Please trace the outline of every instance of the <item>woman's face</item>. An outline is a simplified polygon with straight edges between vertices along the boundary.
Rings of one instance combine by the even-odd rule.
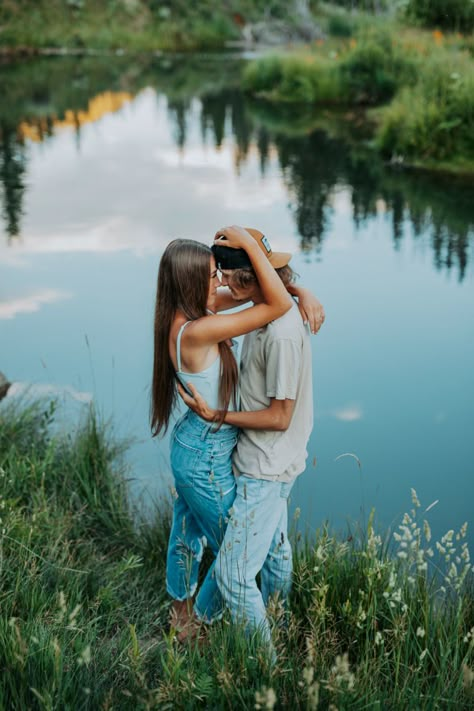
[[[219,279],[214,256],[212,255],[210,259],[210,277],[209,290],[207,304],[207,308],[211,311],[215,312],[216,305],[216,301],[217,289],[220,285],[220,281]]]

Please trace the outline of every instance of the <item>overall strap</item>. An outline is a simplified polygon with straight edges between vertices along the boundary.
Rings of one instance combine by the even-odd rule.
[[[186,321],[181,327],[178,333],[176,344],[177,371],[181,371],[181,339],[184,328],[192,321]]]

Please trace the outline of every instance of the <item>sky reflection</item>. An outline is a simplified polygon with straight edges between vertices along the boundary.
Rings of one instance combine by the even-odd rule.
[[[414,486],[425,504],[439,498],[432,527],[457,526],[472,515],[474,472],[469,433],[474,414],[474,283],[472,267],[473,209],[458,188],[391,171],[343,141],[313,126],[295,135],[291,120],[275,127],[276,118],[249,104],[232,85],[183,96],[186,73],[174,85],[170,75],[148,76],[140,86],[125,86],[127,98],[105,111],[107,74],[94,95],[80,94],[75,111],[101,106],[94,121],[62,121],[59,131],[51,121],[42,124],[42,140],[18,143],[10,123],[3,131],[3,154],[18,170],[10,193],[3,181],[4,218],[0,225],[0,370],[19,384],[10,397],[20,396],[29,382],[32,392],[87,406],[90,396],[106,420],[112,416],[116,434],[134,439],[129,458],[136,491],[152,496],[165,491],[169,480],[167,442],[150,441],[148,407],[152,354],[153,305],[157,267],[163,249],[173,237],[188,237],[210,243],[217,228],[230,223],[259,227],[270,237],[274,248],[293,252],[296,271],[323,301],[328,317],[321,333],[313,339],[315,427],[309,446],[308,470],[295,487],[294,504],[302,507],[302,520],[314,528],[327,518],[339,527],[376,507],[385,526],[408,507],[410,487]],[[344,452],[356,453],[362,468],[351,458],[336,459]],[[59,72],[63,65],[49,64],[47,70]]]

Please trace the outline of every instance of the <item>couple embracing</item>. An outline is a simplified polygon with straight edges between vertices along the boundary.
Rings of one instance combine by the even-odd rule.
[[[167,428],[178,392],[190,409],[175,425],[171,438],[171,463],[176,492],[167,558],[167,590],[172,598],[172,620],[181,641],[194,633],[198,624],[216,621],[227,607],[234,621],[243,624],[248,633],[256,631],[272,650],[266,606],[273,595],[285,601],[291,585],[292,556],[287,534],[287,499],[295,479],[305,469],[306,447],[313,422],[310,338],[305,322],[316,333],[325,318],[322,307],[309,291],[295,285],[289,254],[272,252],[268,239],[257,230],[233,226],[218,230],[212,249],[191,240],[174,240],[165,250],[159,268],[154,329],[154,360],[151,417],[153,435]],[[199,564],[206,546],[215,558],[197,592]],[[239,372],[236,337],[245,334]],[[245,302],[253,305],[230,315],[223,312]],[[256,576],[260,571],[261,585],[257,587]]]

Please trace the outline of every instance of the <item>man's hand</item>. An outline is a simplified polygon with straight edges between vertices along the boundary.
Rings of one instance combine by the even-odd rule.
[[[192,396],[185,391],[182,385],[178,383],[177,387],[180,396],[187,406],[203,419],[210,422],[215,422],[218,418],[218,411],[210,408],[205,400],[191,383],[186,384],[187,388],[192,392]]]
[[[298,299],[298,307],[304,324],[308,323],[312,334],[317,334],[325,319],[325,313],[322,305],[309,289],[299,286],[291,285],[288,289],[289,293],[297,297]]]

